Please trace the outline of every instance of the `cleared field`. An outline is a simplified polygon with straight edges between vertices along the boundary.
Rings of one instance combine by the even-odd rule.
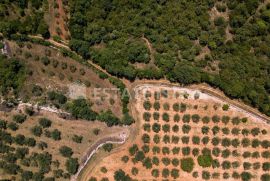
[[[135,141],[130,143],[124,148],[106,157],[96,165],[90,175],[81,179],[86,181],[103,180],[119,180],[124,177],[127,179],[131,178],[137,180],[265,180],[269,179],[270,164],[269,160],[270,156],[270,141],[269,137],[270,127],[266,122],[258,117],[239,108],[228,104],[215,97],[203,93],[197,90],[174,87],[148,85],[140,85],[135,90],[138,94],[132,106],[137,114],[137,120],[139,120],[139,133]]]

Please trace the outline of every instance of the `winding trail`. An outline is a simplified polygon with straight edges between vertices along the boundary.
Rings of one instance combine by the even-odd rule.
[[[128,135],[126,132],[122,132],[117,135],[114,136],[110,135],[109,137],[103,138],[99,140],[89,148],[87,152],[83,158],[82,158],[80,166],[77,172],[71,179],[71,181],[77,181],[77,179],[81,172],[85,167],[88,163],[92,157],[98,150],[99,148],[108,143],[117,144],[121,144],[125,143],[126,139],[127,139]]]

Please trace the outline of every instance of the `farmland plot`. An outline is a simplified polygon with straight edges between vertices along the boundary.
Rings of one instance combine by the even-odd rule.
[[[270,162],[270,152],[269,125],[257,117],[243,110],[197,90],[192,90],[183,88],[148,85],[144,85],[134,88],[138,95],[134,101],[133,105],[136,110],[136,114],[139,122],[138,133],[136,140],[120,151],[105,158],[99,164],[94,167],[92,174],[88,176],[87,180],[120,180],[124,178],[127,180],[131,179],[140,180],[252,180],[269,180]]]

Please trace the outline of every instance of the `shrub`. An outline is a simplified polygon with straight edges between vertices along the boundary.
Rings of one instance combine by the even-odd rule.
[[[235,135],[235,136],[240,134],[240,129],[238,128],[233,128],[231,131],[232,134]]]
[[[263,170],[266,171],[270,171],[270,162],[264,162],[262,166]]]
[[[157,135],[154,135],[153,139],[154,143],[158,144],[159,142],[160,144],[160,139],[159,135],[155,134]]]
[[[163,141],[165,144],[170,143],[170,136],[166,135],[163,136]]]
[[[24,111],[25,111],[26,114],[30,116],[34,115],[35,112],[32,107],[26,107]]]
[[[150,150],[149,146],[148,145],[144,145],[143,144],[142,149],[144,153],[148,153]]]
[[[173,159],[172,160],[172,164],[175,168],[176,167],[179,165],[179,159],[175,158]]]
[[[137,145],[136,144],[132,144],[134,145],[130,147],[129,150],[130,155],[133,156],[137,153],[139,149]]]
[[[18,124],[17,124],[13,122],[9,122],[7,126],[7,127],[13,131],[19,130],[17,129],[19,128]]]
[[[270,179],[270,174],[266,173],[267,174],[262,174],[260,179],[262,180],[260,181],[269,181]]]
[[[252,166],[251,163],[247,162],[245,162],[244,161],[243,166],[245,170],[249,170],[251,167]]]
[[[209,129],[211,129],[207,126],[204,126],[201,128],[201,132],[204,134],[208,134],[209,133]]]
[[[197,144],[196,145],[200,144],[200,137],[196,136],[193,136],[192,139],[193,144]]]
[[[220,143],[220,139],[218,137],[214,137],[212,140],[212,145],[216,146]]]
[[[156,133],[158,133],[159,132],[161,128],[160,124],[156,123],[155,122],[152,126],[152,130]]]
[[[229,105],[228,104],[224,104],[222,107],[223,111],[228,111],[229,109]]]
[[[136,176],[139,172],[139,170],[135,167],[133,167],[131,171],[132,175]]]
[[[174,122],[179,122],[180,121],[180,117],[179,114],[175,114],[173,120],[174,118]]]
[[[179,177],[179,170],[177,169],[172,169],[171,172],[171,176],[175,179]]]
[[[145,155],[143,151],[138,151],[135,156],[135,160],[138,161],[142,161],[145,157]]]
[[[150,102],[151,101],[145,101],[143,104],[145,110],[150,110],[152,106]]]
[[[211,156],[212,155],[207,155],[209,154],[205,155],[202,155],[198,156],[197,160],[199,165],[203,167],[203,168],[210,167],[212,164],[212,160],[213,160]]]
[[[185,103],[181,103],[180,106],[180,110],[181,112],[185,112],[187,108],[187,105]]]
[[[249,144],[251,144],[249,139],[247,138],[243,138],[241,142],[241,143],[243,147],[247,147],[251,145]]]
[[[190,126],[186,124],[185,123],[182,127],[182,131],[184,134],[188,134],[191,129],[191,126]]]
[[[58,129],[54,129],[51,133],[51,137],[56,141],[61,140],[61,133]]]
[[[231,141],[231,145],[236,148],[240,145],[240,141],[238,139],[234,139]]]
[[[158,102],[154,102],[153,106],[156,111],[157,109],[157,112],[160,108],[160,103]]]
[[[175,147],[172,149],[172,153],[175,155],[176,155],[180,152],[180,148],[179,147]]]
[[[212,151],[212,154],[217,157],[220,155],[220,149],[218,147],[214,147]]]
[[[159,165],[159,160],[155,155],[152,159],[152,163],[157,166]]]
[[[189,123],[190,121],[190,115],[188,114],[184,114],[182,119],[183,119],[184,124],[185,123]]]
[[[202,119],[202,121],[204,124],[208,124],[210,122],[210,118],[208,116],[204,116]]]
[[[230,169],[231,167],[231,163],[228,161],[223,161],[222,163],[222,167],[225,171],[225,169]]]
[[[234,117],[232,120],[232,124],[235,125],[239,125],[241,121],[238,117]]]
[[[177,133],[179,130],[179,126],[178,125],[174,125],[172,128],[173,132]]]
[[[79,166],[78,159],[76,158],[69,158],[66,162],[65,167],[66,165],[66,170],[69,172],[67,173],[74,174],[77,172]]]
[[[52,121],[46,118],[40,118],[39,120],[39,124],[44,128],[49,128],[50,127],[52,122],[50,122]]]
[[[167,147],[163,147],[162,149],[162,153],[165,154],[163,155],[170,154],[170,149]]]
[[[161,160],[164,165],[167,166],[171,163],[171,160],[168,158],[162,158]]]
[[[150,136],[147,134],[143,134],[142,139],[144,143],[150,143]]]
[[[181,169],[186,172],[191,173],[192,172],[194,167],[194,163],[193,159],[189,157],[190,158],[182,158],[181,161]]]
[[[210,173],[207,171],[202,171],[202,178],[205,180],[209,180],[210,178]]]
[[[147,169],[153,168],[152,167],[152,163],[150,158],[148,157],[144,159],[143,162],[143,166]]]
[[[71,157],[73,154],[73,152],[71,148],[67,146],[61,146],[59,150],[60,154],[65,157]]]
[[[216,115],[215,114],[212,118],[212,120],[214,123],[218,123],[220,121],[220,117]]]
[[[186,156],[190,154],[190,147],[183,147],[182,149],[182,153],[185,157]]]
[[[209,138],[210,137],[206,136],[202,138],[202,143],[205,145],[209,143]]]
[[[169,120],[169,114],[167,113],[163,113],[162,118],[165,122],[168,122]]]
[[[198,156],[200,151],[199,150],[198,148],[194,148],[192,151],[193,156]]]
[[[222,128],[222,133],[226,135],[227,135],[231,132],[230,131],[229,129],[225,127],[226,128]]]
[[[228,116],[223,116],[222,118],[222,122],[226,125],[229,123],[230,117]]]
[[[198,114],[194,114],[193,116],[192,114],[192,120],[194,123],[198,123],[200,119],[200,116]]]
[[[251,134],[255,137],[256,136],[261,132],[259,128],[254,128],[251,130]]]
[[[13,121],[15,121],[17,123],[22,124],[26,119],[26,115],[21,114],[17,114],[13,116]]]
[[[77,143],[81,143],[82,142],[83,136],[75,135],[73,135],[72,140],[73,141]]]
[[[170,132],[170,125],[169,124],[165,124],[162,126],[162,130],[166,133],[166,132]]]
[[[35,127],[31,128],[31,131],[33,135],[40,137],[41,136],[43,132],[41,127],[39,126],[33,126]]]
[[[173,109],[176,113],[177,112],[180,110],[180,106],[179,103],[174,103],[173,105]]]
[[[170,107],[168,103],[164,103],[163,105],[163,109],[166,111],[167,111],[171,108]]]
[[[0,119],[0,129],[7,129],[7,121],[3,120]]]
[[[187,136],[183,136],[181,139],[183,144],[188,144],[189,142],[189,137]]]
[[[251,180],[252,176],[249,172],[242,172],[241,175],[241,179],[244,181],[246,181]]]
[[[227,138],[223,138],[225,139],[222,139],[222,146],[227,147],[229,147],[231,144],[231,140]]]
[[[144,112],[143,115],[143,119],[148,122],[150,121],[151,115],[149,112]]]
[[[156,178],[159,177],[159,170],[157,169],[153,169],[151,172],[152,176]]]
[[[220,130],[221,129],[217,126],[214,126],[212,129],[213,134],[216,135]]]
[[[153,115],[154,120],[158,120],[160,116],[161,115],[157,112],[154,112]]]

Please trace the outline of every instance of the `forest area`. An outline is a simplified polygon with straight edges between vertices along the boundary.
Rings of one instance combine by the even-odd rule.
[[[158,79],[165,77],[171,81],[186,84],[205,82],[224,91],[231,98],[241,99],[246,103],[255,107],[265,114],[270,115],[269,97],[270,89],[270,66],[269,57],[270,5],[259,0],[235,1],[216,1],[212,0],[194,1],[182,1],[178,0],[168,1],[159,0],[139,1],[111,1],[82,0],[70,2],[70,28],[71,36],[70,47],[84,57],[89,58],[113,75],[126,78],[132,81],[137,78]],[[147,64],[149,60],[149,53],[145,48],[145,44],[137,44],[143,36],[151,42],[155,51],[154,55],[156,68],[136,68],[133,62],[143,62]],[[228,17],[216,16],[211,22],[210,12],[215,7],[220,14],[226,12]],[[210,53],[200,59],[196,59],[203,47],[210,49]],[[230,27],[230,33],[234,37],[230,40],[226,40],[226,27]],[[214,64],[219,64],[210,70],[206,69]],[[103,48],[95,48],[100,44],[104,44]]]

